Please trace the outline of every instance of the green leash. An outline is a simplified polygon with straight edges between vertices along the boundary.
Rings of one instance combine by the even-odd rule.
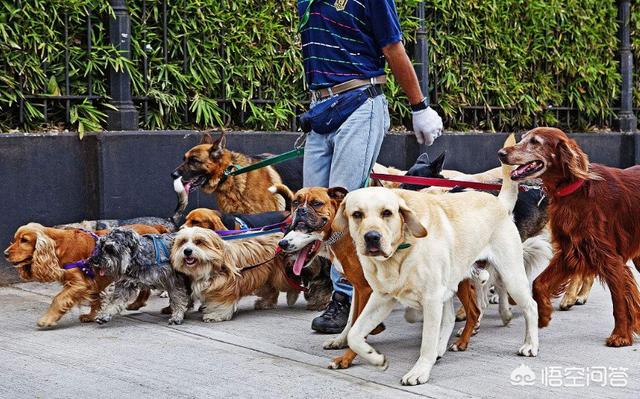
[[[310,17],[311,7],[315,0],[309,0],[308,6],[307,7],[304,13],[300,19],[300,23],[299,24],[297,33],[300,33],[305,25],[308,23]]]
[[[274,156],[252,164],[242,167],[235,165],[231,165],[225,169],[224,176],[225,180],[227,176],[234,176],[250,172],[268,166],[281,163],[286,161],[292,159],[300,157],[304,155],[304,147],[300,147],[290,151]]]

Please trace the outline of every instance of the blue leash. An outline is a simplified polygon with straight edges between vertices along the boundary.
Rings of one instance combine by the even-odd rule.
[[[277,233],[282,231],[279,227],[278,228],[274,228],[267,230],[260,231],[251,233],[240,234],[234,235],[222,236],[220,237],[224,240],[230,240],[241,239],[259,236],[272,234]]]

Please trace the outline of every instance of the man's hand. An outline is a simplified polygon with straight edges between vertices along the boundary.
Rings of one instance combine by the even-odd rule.
[[[443,128],[442,118],[430,106],[426,109],[412,112],[413,116],[413,129],[419,144],[425,144],[429,146],[433,143],[435,139],[441,135]]]
[[[386,46],[382,50],[396,79],[409,99],[409,104],[419,104],[424,98],[414,68],[401,41]],[[431,145],[436,138],[441,135],[443,128],[442,118],[430,107],[429,108],[413,112],[413,126],[417,141],[421,144]]]

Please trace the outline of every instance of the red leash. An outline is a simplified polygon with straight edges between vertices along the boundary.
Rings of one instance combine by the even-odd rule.
[[[493,184],[455,180],[436,178],[430,178],[414,176],[395,175],[375,173],[371,173],[370,178],[394,182],[426,186],[447,187],[451,188],[458,187],[468,188],[480,190],[497,191],[501,189],[502,185],[498,184]],[[526,191],[527,187],[519,186],[520,191]]]

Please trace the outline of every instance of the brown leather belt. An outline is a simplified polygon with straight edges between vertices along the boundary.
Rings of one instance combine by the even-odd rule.
[[[369,78],[371,79],[355,79],[333,86],[329,88],[325,88],[317,90],[311,90],[312,101],[317,101],[342,93],[361,87],[371,85],[382,85],[386,84],[386,75],[380,75],[380,76]]]

